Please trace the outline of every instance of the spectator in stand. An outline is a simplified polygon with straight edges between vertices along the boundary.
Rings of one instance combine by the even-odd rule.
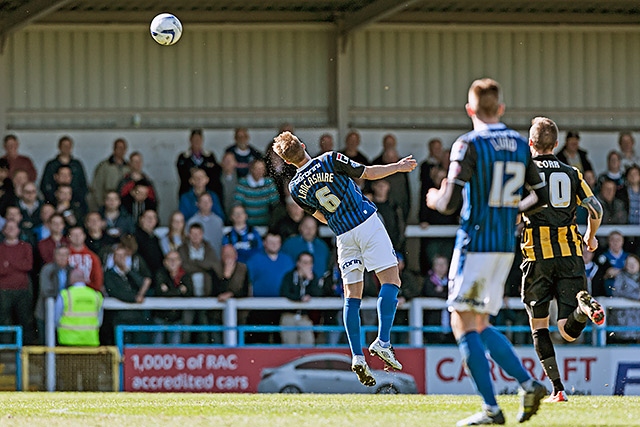
[[[39,242],[44,239],[50,236],[49,220],[54,213],[56,213],[55,208],[53,205],[47,203],[43,203],[40,209],[40,225],[36,226],[33,230],[35,237],[36,241]]]
[[[129,269],[134,272],[143,279],[138,293],[141,300],[148,296],[153,296],[153,289],[151,288],[153,275],[143,258],[138,254],[138,246],[134,236],[132,235],[126,235],[121,237],[119,245],[123,247],[127,250],[127,255],[126,262]],[[114,256],[113,251],[107,254],[104,265],[104,269],[105,271],[114,266]]]
[[[243,178],[249,174],[249,166],[252,161],[258,159],[262,159],[262,154],[254,147],[249,144],[249,136],[247,128],[240,127],[235,129],[234,134],[234,144],[225,149],[225,153],[230,152],[234,154],[236,161],[236,172],[238,179]]]
[[[58,344],[66,346],[96,347],[100,346],[99,331],[103,318],[103,298],[102,294],[88,287],[83,281],[84,277],[82,271],[75,269],[70,274],[71,286],[61,291],[56,300],[55,315],[57,330]]]
[[[42,202],[38,197],[38,190],[34,182],[29,182],[24,185],[22,194],[18,201],[18,205],[20,209],[23,218],[20,227],[34,233],[34,228],[41,225],[40,212]]]
[[[117,241],[122,236],[128,234],[133,234],[135,231],[135,224],[136,222],[131,216],[121,205],[121,199],[118,192],[112,189],[105,194],[104,205],[99,212],[104,220],[106,227],[106,234],[110,237]]]
[[[447,257],[442,255],[436,254],[433,258],[431,264],[431,268],[424,279],[424,284],[422,292],[422,296],[432,298],[436,298],[446,300],[448,296],[448,278],[449,262]],[[424,310],[424,324],[428,326],[440,326],[448,331],[450,323],[449,312],[446,307],[440,310]],[[427,342],[431,342],[442,343],[448,341],[445,333],[439,334],[427,334]]]
[[[628,219],[627,223],[633,225],[640,225],[640,165],[636,164],[632,164],[626,169],[625,178],[625,186],[626,194],[625,201],[628,208]]]
[[[389,150],[397,150],[397,139],[394,134],[388,133],[383,136],[382,141],[382,150],[381,154],[374,159],[371,163],[373,165],[379,165],[388,164],[389,162],[383,159],[385,152]]]
[[[428,152],[429,154],[426,160],[421,163],[420,168],[421,194],[421,200],[424,200],[429,189],[435,187],[432,173],[432,169],[438,167],[442,168],[442,161],[444,154],[442,139],[437,138],[433,138],[428,141]]]
[[[300,252],[296,258],[296,264],[294,269],[286,273],[282,281],[280,289],[280,295],[287,298],[292,301],[306,303],[310,302],[313,297],[320,297],[324,296],[323,282],[320,276],[314,275],[314,256],[308,252]],[[313,330],[307,329],[305,330],[297,330],[281,331],[281,337],[282,343],[286,345],[298,345],[313,346],[315,343],[315,336]],[[286,311],[281,314],[280,321],[280,325],[284,327],[312,327],[314,323],[310,318],[307,310],[297,310],[293,311]]]
[[[33,182],[37,181],[37,172],[32,160],[28,157],[18,153],[19,143],[17,136],[13,134],[9,134],[4,137],[4,143],[5,155],[1,158],[7,160],[9,165],[9,175],[13,176],[16,170],[23,170],[27,173],[28,181]]]
[[[23,218],[19,207],[15,206],[9,206],[6,210],[5,215],[5,219],[8,223],[10,221],[14,221],[18,224],[21,225],[23,221]],[[32,229],[20,227],[19,240],[29,244],[35,248],[36,244],[35,236],[33,233]],[[0,233],[0,239],[3,237]]]
[[[28,173],[22,169],[16,169],[11,175],[12,182],[16,198],[22,197],[22,192],[23,188],[26,183],[30,182]]]
[[[272,218],[269,228],[281,236],[283,243],[289,237],[298,233],[299,227],[302,220],[305,215],[304,211],[290,196],[286,199],[285,206],[286,215],[283,217],[285,218],[277,219]]]
[[[146,210],[140,217],[134,236],[138,246],[138,252],[147,265],[150,271],[154,272],[160,269],[163,264],[163,253],[160,246],[160,241],[155,232],[158,222],[157,212],[151,210]]]
[[[187,274],[182,266],[182,262],[179,253],[175,250],[171,250],[164,255],[163,268],[155,272],[155,276],[154,283],[156,284],[155,295],[159,297],[182,297],[191,296],[193,291],[193,284],[191,280],[191,276]],[[179,310],[164,310],[153,312],[152,320],[155,325],[179,325],[182,321],[182,312]],[[153,343],[157,345],[165,343],[174,344],[181,344],[181,331],[174,331],[172,332],[166,332],[166,339],[164,332],[157,332],[154,334]]]
[[[385,178],[389,183],[393,191],[389,193],[389,200],[400,208],[402,221],[406,224],[410,212],[411,202],[411,190],[409,180],[409,176],[406,174],[392,174]],[[381,161],[385,164],[395,163],[399,161],[400,159],[398,152],[395,148],[389,148],[383,152]]]
[[[2,230],[4,239],[0,246],[0,326],[8,326],[17,325],[22,327],[25,345],[33,345],[34,339],[33,298],[30,281],[30,273],[33,267],[33,248],[19,239],[20,231],[18,223],[11,220],[7,220]]]
[[[133,219],[135,222],[145,210],[157,210],[157,203],[155,197],[152,197],[153,192],[153,188],[151,183],[145,179],[140,180],[135,182],[133,189],[122,199],[122,206]]]
[[[301,219],[299,230],[299,234],[287,238],[282,245],[281,252],[287,255],[293,260],[297,260],[299,255],[304,252],[311,254],[313,258],[313,273],[317,280],[321,278],[326,274],[330,267],[330,250],[327,244],[323,240],[318,237],[318,222],[313,216],[306,216]]]
[[[640,165],[640,156],[637,155],[634,148],[635,142],[634,135],[630,132],[620,132],[618,140],[618,143],[621,155],[621,162],[623,170],[627,169],[633,165]]]
[[[202,169],[208,177],[207,189],[215,193],[221,200],[223,196],[222,186],[220,178],[222,170],[217,161],[214,153],[204,149],[203,129],[192,129],[190,136],[190,148],[178,156],[176,165],[180,181],[179,192],[179,197],[190,190],[191,185],[190,181],[191,177],[191,170],[195,168]]]
[[[245,177],[240,179],[237,187],[235,196],[236,202],[244,207],[248,216],[247,223],[252,226],[266,226],[269,224],[270,216],[280,201],[279,194],[273,179],[265,176],[266,170],[264,161],[261,159],[255,159],[250,163],[249,170],[249,174]]]
[[[69,228],[69,239],[70,247],[69,264],[74,268],[79,268],[85,275],[85,283],[90,287],[102,293],[104,280],[102,265],[101,261],[98,256],[87,247],[85,243],[86,235],[82,227],[79,225]]]
[[[264,160],[266,171],[266,176],[272,178],[278,191],[280,198],[280,200],[283,204],[288,194],[288,182],[292,179],[296,172],[296,168],[294,165],[285,163],[280,156],[277,155],[273,149],[274,140],[272,140],[268,145],[265,151]]]
[[[640,301],[640,258],[634,254],[629,254],[625,261],[624,267],[616,277],[614,282],[614,286],[612,292],[612,297],[625,298],[635,301]],[[640,308],[626,308],[622,309],[611,309],[608,324],[614,326],[621,326],[638,327],[640,324]],[[610,335],[610,341],[614,343],[631,343],[635,344],[640,343],[640,332],[636,331],[618,331]]]
[[[166,234],[160,237],[160,244],[162,251],[165,256],[171,251],[177,250],[183,243],[186,239],[184,215],[179,211],[175,211],[170,215],[168,229]]]
[[[334,151],[334,140],[333,136],[329,133],[325,133],[320,136],[319,141],[319,151],[317,155],[318,156],[319,156],[325,153]]]
[[[48,262],[42,267],[39,278],[39,293],[34,312],[38,339],[38,345],[45,345],[45,336],[46,302],[47,298],[57,298],[60,292],[71,285],[70,279],[70,274],[73,269],[69,264],[69,249],[67,245],[62,245],[55,248],[53,252],[53,260]]]
[[[48,228],[50,232],[49,237],[39,241],[37,245],[39,256],[43,263],[50,263],[54,261],[54,256],[56,248],[63,246],[67,246],[68,240],[64,234],[65,226],[64,218],[59,213],[55,213],[48,219]]]
[[[143,157],[141,153],[136,150],[129,155],[129,164],[130,170],[123,178],[118,185],[118,192],[122,200],[131,193],[135,186],[141,181],[145,182],[148,189],[148,198],[157,205],[158,201],[158,195],[152,180],[147,174],[143,172]]]
[[[61,214],[65,221],[67,227],[71,227],[83,223],[86,212],[82,211],[80,206],[73,202],[72,186],[66,185],[60,185],[55,192],[55,201],[54,201],[56,212]]]
[[[624,238],[620,231],[614,230],[607,236],[607,243],[608,249],[598,256],[597,263],[602,266],[608,263],[609,266],[606,270],[604,275],[605,281],[605,292],[606,296],[611,296],[612,294],[615,279],[623,268],[624,268],[625,262],[629,254],[623,250]]]
[[[593,168],[591,163],[588,159],[586,151],[579,148],[580,136],[578,132],[579,131],[571,130],[566,133],[565,145],[561,148],[556,156],[561,162],[577,168],[580,172],[584,174],[588,171],[593,172]]]
[[[396,252],[403,252],[405,245],[405,222],[403,216],[403,210],[395,200],[391,200],[390,192],[392,187],[387,178],[371,181],[372,194],[370,198],[375,204],[378,209],[377,213],[381,218]]]
[[[263,251],[262,236],[251,226],[247,224],[247,215],[243,206],[239,205],[234,205],[231,210],[231,218],[232,228],[223,238],[222,245],[230,244],[237,250],[239,262],[246,263],[254,255]]]
[[[619,194],[622,192],[624,185],[624,170],[621,166],[621,154],[613,149],[607,156],[607,170],[598,176],[596,190],[599,190],[602,184],[606,180],[613,181],[616,185],[616,193]]]
[[[239,262],[237,253],[235,248],[229,244],[222,247],[221,262],[221,270],[219,275],[214,278],[214,288],[213,293],[220,302],[225,302],[230,298],[240,298],[247,297],[249,293],[249,278],[246,264]]]
[[[236,172],[236,163],[235,155],[231,152],[226,152],[222,159],[222,170],[220,179],[222,184],[223,194],[222,202],[225,215],[229,224],[230,222],[231,209],[235,201],[235,191],[238,184],[238,178]]]
[[[198,210],[197,201],[200,194],[209,193],[213,202],[212,211],[224,221],[225,217],[220,200],[216,194],[212,191],[207,189],[209,178],[205,171],[201,169],[195,168],[191,170],[191,177],[189,181],[192,187],[186,192],[180,196],[179,207],[180,212],[182,212],[187,222]]]
[[[603,208],[602,225],[621,224],[626,224],[628,219],[628,213],[624,201],[620,199],[616,196],[617,190],[617,186],[614,181],[604,180],[601,185],[600,192],[596,195]]]
[[[55,176],[60,174],[62,167],[68,168],[69,177],[68,182],[62,182],[72,186],[75,201],[80,201],[86,210],[87,182],[86,173],[83,165],[81,161],[72,155],[73,145],[73,141],[70,136],[65,135],[60,138],[58,142],[58,154],[46,163],[42,176],[40,184],[40,189],[46,202],[52,202],[54,193],[58,186],[61,178]]]
[[[594,261],[595,253],[587,250],[585,245],[583,244],[582,256],[585,266],[585,270],[587,281],[587,291],[593,296],[606,296],[604,281],[604,276],[610,265],[607,259],[603,258],[604,265],[600,265]]]
[[[87,236],[85,242],[86,246],[99,257],[101,261],[105,261],[107,257],[112,251],[113,247],[119,240],[119,238],[114,238],[107,234],[105,230],[106,226],[105,222],[98,212],[90,212],[85,218],[84,226],[85,226]]]
[[[16,204],[17,199],[14,189],[13,183],[10,177],[8,160],[0,157],[0,217],[4,216],[7,206]]]
[[[193,286],[193,297],[210,297],[213,293],[213,285],[214,277],[218,277],[221,272],[221,264],[220,259],[214,250],[204,239],[204,231],[202,225],[198,223],[193,223],[188,229],[188,240],[177,250],[181,258],[183,267],[186,273],[190,275]],[[207,312],[203,310],[188,310],[183,312],[183,323],[186,325],[204,325],[211,324],[209,316]],[[196,334],[196,343],[204,343],[211,342],[210,335],[206,333]],[[191,334],[185,333],[185,342],[189,343],[191,340]],[[213,341],[220,343],[220,337],[213,334]]]
[[[187,221],[186,228],[189,229],[191,224],[198,223],[202,226],[204,234],[204,239],[212,248],[220,259],[222,246],[223,232],[223,227],[224,225],[222,219],[212,211],[213,202],[210,194],[205,192],[198,197],[198,212]]]
[[[249,259],[247,266],[252,287],[252,297],[280,297],[280,287],[285,274],[293,269],[295,265],[294,261],[287,255],[281,252],[281,246],[282,242],[280,236],[272,232],[268,232],[264,239],[264,252],[256,254]],[[265,325],[274,326],[280,323],[280,312],[273,310],[252,310],[248,316],[247,323],[253,325]],[[273,333],[256,333],[247,335],[247,342],[258,343],[280,343],[280,335]]]
[[[86,198],[86,188],[80,190],[80,195],[74,194],[75,188],[72,175],[72,169],[67,165],[61,165],[53,176],[54,188],[52,191],[44,195],[45,202],[55,204],[56,196],[56,192],[59,187],[65,185],[70,186],[72,190],[72,203],[76,209],[86,215],[88,208]]]
[[[371,164],[367,157],[361,152],[359,150],[361,139],[359,132],[355,130],[350,130],[345,138],[345,147],[339,152],[344,154],[352,160],[356,162],[366,166]]]
[[[125,158],[127,149],[127,144],[126,140],[122,138],[117,138],[113,144],[113,152],[109,157],[98,164],[94,172],[92,187],[92,210],[96,210],[103,206],[107,192],[110,191],[117,191],[119,183],[130,170],[128,163]]]

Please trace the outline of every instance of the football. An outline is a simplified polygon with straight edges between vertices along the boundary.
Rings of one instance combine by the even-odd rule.
[[[179,19],[171,13],[163,13],[158,15],[151,21],[150,28],[151,35],[156,42],[162,45],[173,45],[181,38],[182,32],[182,25]]]

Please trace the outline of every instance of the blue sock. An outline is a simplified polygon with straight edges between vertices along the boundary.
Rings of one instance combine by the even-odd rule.
[[[395,316],[398,301],[397,296],[399,291],[399,287],[393,284],[388,284],[386,283],[381,285],[379,296],[377,301],[378,323],[378,336],[382,342],[390,342],[390,332]]]
[[[345,298],[343,316],[344,323],[350,347],[353,355],[363,355],[361,336],[361,324],[360,313],[361,299],[353,298]]]
[[[495,396],[494,389],[490,374],[490,367],[489,362],[485,354],[485,349],[479,334],[474,331],[468,332],[459,339],[458,344],[462,357],[468,371],[472,378],[478,392],[482,397],[486,405],[495,407],[497,403]]]
[[[506,373],[514,378],[520,383],[522,383],[532,378],[522,364],[521,360],[517,356],[511,343],[505,336],[492,326],[489,326],[480,333],[481,338],[491,357]]]

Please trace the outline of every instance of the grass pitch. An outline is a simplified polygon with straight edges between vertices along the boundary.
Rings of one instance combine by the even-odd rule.
[[[66,426],[107,426],[111,427],[130,426],[179,426],[183,427],[206,426],[254,427],[267,426],[289,427],[318,426],[364,426],[368,427],[425,426],[454,426],[457,421],[479,410],[480,398],[476,396],[426,395],[316,395],[234,394],[158,394],[124,393],[18,393],[0,393],[0,426],[44,426],[49,427]],[[537,415],[524,425],[530,426],[640,426],[640,397],[592,396],[569,396],[569,403],[543,404]],[[515,420],[518,404],[517,396],[499,396],[499,402],[507,418],[507,425],[519,425]]]

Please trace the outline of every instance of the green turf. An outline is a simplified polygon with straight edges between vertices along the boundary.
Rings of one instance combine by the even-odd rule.
[[[152,426],[226,426],[241,427],[280,426],[284,427],[321,426],[344,427],[349,426],[384,427],[407,426],[433,427],[455,425],[456,421],[480,409],[480,400],[477,396],[417,395],[308,395],[202,394],[71,393],[0,393],[0,426],[83,426],[135,427]],[[527,422],[526,426],[640,426],[640,397],[582,396],[570,396],[570,402],[543,405],[537,415]],[[499,401],[507,418],[507,425],[517,425],[515,420],[518,404],[517,396],[500,396]]]

